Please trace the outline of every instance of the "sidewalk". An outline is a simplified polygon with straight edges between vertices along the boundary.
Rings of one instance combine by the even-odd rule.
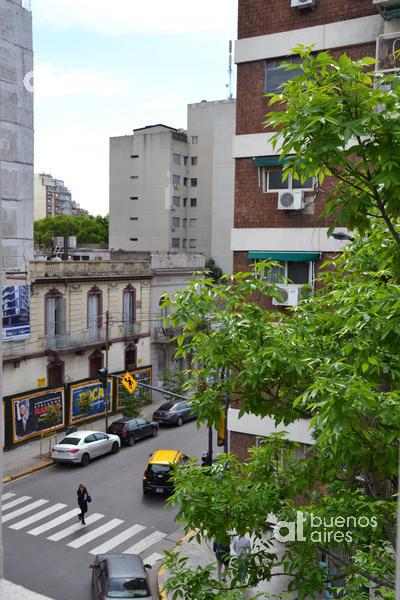
[[[53,464],[49,457],[49,449],[56,443],[55,438],[50,439],[44,439],[42,443],[39,437],[21,445],[3,452],[3,483],[30,473],[47,467]],[[78,425],[78,429],[89,429],[101,431],[105,431],[105,418],[104,416],[99,419],[91,422],[85,425],[84,423]],[[145,406],[142,411],[143,417],[151,419],[153,413],[162,402],[159,397],[153,403]],[[108,423],[110,424],[122,416],[121,414],[108,415]],[[65,436],[65,431],[60,430],[55,434],[58,440]]]
[[[188,535],[183,538],[179,545],[179,550],[182,556],[188,557],[187,567],[193,569],[213,563],[217,562],[210,542],[205,542],[198,544],[195,539],[191,539],[192,536]],[[244,598],[252,598],[258,594],[257,598],[283,598],[286,600],[295,600],[296,594],[282,593],[287,585],[289,579],[284,576],[277,576],[272,578],[272,581],[266,581],[259,584],[256,588],[249,589],[244,593]],[[162,567],[159,572],[159,579],[158,583],[159,587],[160,599],[165,600],[171,600],[172,595],[168,595],[162,591],[163,584],[168,578],[168,574]],[[180,600],[190,600],[181,598]]]

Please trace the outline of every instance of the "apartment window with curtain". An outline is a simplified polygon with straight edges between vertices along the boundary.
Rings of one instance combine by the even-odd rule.
[[[102,325],[102,293],[100,289],[95,285],[88,293],[88,308],[87,317],[89,333],[91,339],[97,339],[100,334],[100,329]]]
[[[123,320],[125,328],[125,334],[131,333],[134,325],[136,321],[136,291],[133,286],[129,285],[124,289],[123,294]]]
[[[66,334],[66,300],[62,294],[62,293],[55,289],[48,291],[45,297],[45,334],[50,337],[62,335]]]

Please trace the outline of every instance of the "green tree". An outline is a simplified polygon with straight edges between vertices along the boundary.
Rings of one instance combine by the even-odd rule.
[[[191,353],[201,367],[191,373],[189,380],[200,421],[217,423],[223,398],[228,393],[231,402],[239,402],[240,414],[250,412],[262,417],[269,416],[286,426],[299,417],[310,416],[315,446],[301,459],[296,458],[294,446],[278,435],[271,435],[260,447],[254,448],[245,464],[232,455],[224,455],[206,472],[193,463],[175,473],[175,494],[171,501],[179,504],[178,518],[188,530],[196,529],[198,539],[220,538],[228,530],[253,534],[260,545],[247,559],[247,583],[254,586],[258,581],[275,577],[276,570],[289,576],[288,591],[296,590],[299,599],[314,598],[328,586],[334,594],[340,594],[338,579],[343,578],[345,598],[360,600],[369,598],[368,588],[374,585],[376,596],[394,600],[396,494],[398,482],[399,432],[400,428],[399,223],[400,122],[395,118],[400,108],[400,93],[395,84],[392,92],[373,85],[372,58],[352,62],[346,55],[335,61],[326,52],[314,57],[310,49],[295,49],[303,58],[303,74],[288,83],[272,103],[282,102],[282,109],[270,113],[267,121],[277,127],[276,141],[286,156],[295,151],[285,168],[299,178],[316,175],[321,186],[331,174],[337,176],[326,211],[338,222],[355,230],[355,241],[320,275],[321,288],[285,317],[262,309],[263,297],[279,294],[277,288],[261,277],[268,264],[257,264],[254,271],[222,278],[220,285],[212,286],[212,280],[197,281],[171,299],[171,324],[185,324],[178,342],[178,355]],[[237,598],[243,585],[233,560],[229,584],[216,581],[210,568],[190,570],[178,554],[171,554],[167,562],[172,575],[166,586],[186,598]],[[272,532],[271,513],[282,521],[295,521],[298,509],[305,515],[304,539],[287,542],[277,555],[267,534]],[[337,573],[326,572],[318,557],[322,554],[337,565]],[[210,375],[221,369],[227,374],[223,380],[207,384]],[[344,526],[328,526],[335,518],[350,519]],[[310,516],[320,517],[322,525],[314,527]]]
[[[37,243],[49,249],[52,245],[52,238],[56,236],[76,236],[78,244],[93,243],[97,243],[108,244],[108,217],[85,215],[78,215],[74,216],[66,215],[58,215],[53,217],[48,217],[34,222],[34,236]]]
[[[128,391],[123,388],[122,384],[120,384],[119,393],[119,397],[123,404],[122,413],[125,418],[135,418],[141,416],[143,407],[148,403],[148,398],[146,394],[138,386],[133,394],[129,393]]]
[[[93,399],[90,391],[86,391],[79,394],[78,401],[78,406],[80,413],[84,415],[88,414],[92,410],[93,404]]]

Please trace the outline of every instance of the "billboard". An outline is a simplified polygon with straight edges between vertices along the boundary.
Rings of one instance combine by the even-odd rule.
[[[34,392],[17,396],[12,399],[12,409],[13,443],[39,435],[51,429],[56,429],[64,427],[64,387],[42,392]],[[51,407],[51,422],[49,422],[50,416],[49,407]]]
[[[9,285],[2,288],[2,317],[3,339],[5,341],[27,338],[30,334],[30,306],[29,289],[27,285]]]
[[[73,384],[70,387],[70,422],[72,423],[92,418],[96,416],[100,416],[105,414],[105,401],[103,389],[99,381]],[[112,380],[109,378],[107,386],[108,412],[111,412],[112,402]]]

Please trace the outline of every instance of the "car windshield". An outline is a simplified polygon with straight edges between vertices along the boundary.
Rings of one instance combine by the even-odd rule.
[[[165,403],[159,407],[159,410],[166,411],[170,410],[174,405],[174,403],[168,402],[169,403]]]
[[[110,579],[107,595],[110,598],[146,598],[150,596],[150,592],[145,578],[114,578]]]
[[[164,474],[168,473],[171,469],[171,465],[157,464],[150,464],[148,470],[150,473],[157,474]]]
[[[78,445],[80,441],[81,438],[73,437],[67,437],[65,438],[64,438],[58,443],[61,444]]]

